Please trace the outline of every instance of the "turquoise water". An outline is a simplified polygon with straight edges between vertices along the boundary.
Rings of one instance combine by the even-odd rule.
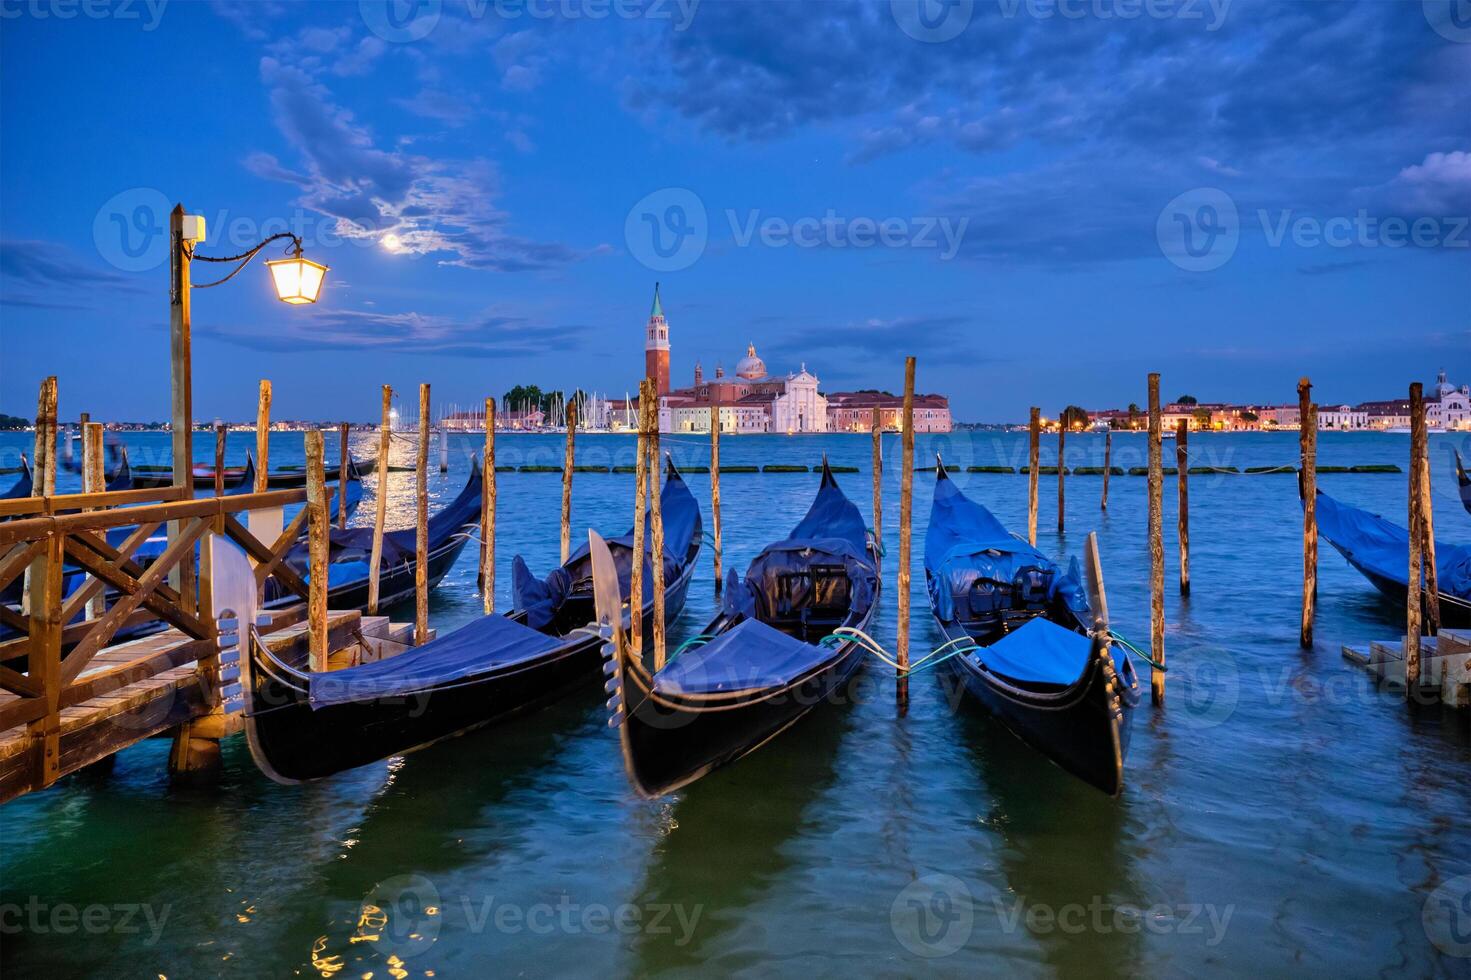
[[[1465,716],[1410,708],[1341,660],[1339,644],[1396,635],[1404,616],[1323,545],[1316,648],[1297,648],[1301,518],[1292,475],[1191,478],[1192,598],[1176,596],[1174,480],[1166,490],[1168,705],[1139,708],[1123,798],[1110,801],[1063,774],[985,720],[954,711],[932,674],[914,679],[908,715],[896,714],[892,677],[869,668],[843,706],[826,706],[757,754],[662,802],[633,798],[596,688],[528,718],[306,787],[278,787],[257,773],[240,738],[227,742],[222,784],[210,790],[169,786],[164,739],[127,750],[109,775],[74,778],[0,808],[0,948],[5,976],[60,975],[663,975],[898,976],[992,972],[1029,976],[1299,975],[1469,976],[1471,965],[1471,738]],[[1056,477],[1042,477],[1039,546],[1058,555],[1079,553],[1088,530],[1098,531],[1115,627],[1135,640],[1148,636],[1145,480],[1114,476],[1106,515],[1098,509],[1100,477],[1067,479],[1067,534],[1056,535]],[[727,565],[743,565],[805,512],[817,475],[728,475],[721,482]],[[499,602],[505,606],[515,552],[541,574],[556,564],[559,476],[500,474]],[[863,469],[838,479],[866,514],[870,505],[867,436],[726,438],[726,464],[831,461]],[[1025,462],[1024,435],[963,433],[918,439],[918,459],[966,466]],[[573,526],[621,530],[632,521],[631,476],[577,474]],[[1294,462],[1295,435],[1194,435],[1195,462],[1243,467]],[[1406,463],[1407,436],[1323,434],[1321,464]],[[892,647],[898,506],[897,437],[885,438],[886,596],[874,633]],[[1401,519],[1405,475],[1323,475],[1328,493]],[[1025,531],[1026,477],[957,473],[959,484],[1014,529]],[[1446,448],[1467,438],[1431,437],[1439,537],[1471,542],[1471,517],[1458,506]],[[433,623],[447,629],[479,613],[472,547],[431,599]],[[919,558],[933,474],[915,474],[914,649],[934,647]],[[560,463],[560,436],[502,436],[502,464]],[[696,632],[713,609],[708,548],[673,642]],[[455,437],[449,474],[431,478],[437,501],[459,490],[478,439]],[[631,462],[628,437],[580,437],[579,463]],[[390,524],[411,520],[412,473],[390,475]],[[1070,437],[1068,465],[1101,464],[1102,437]],[[166,435],[128,436],[135,462],[164,462]],[[703,437],[665,437],[678,463],[706,463]],[[1116,435],[1114,463],[1143,465],[1144,437]],[[301,462],[300,434],[275,435],[272,462]],[[0,435],[0,466],[11,465],[27,437]],[[232,463],[255,441],[243,432],[230,439]],[[689,474],[692,491],[708,505],[708,476]],[[353,451],[373,456],[375,437],[361,433]],[[356,522],[372,520],[371,487]]]

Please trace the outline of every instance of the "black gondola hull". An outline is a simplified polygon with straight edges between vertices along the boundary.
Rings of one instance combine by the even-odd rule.
[[[973,703],[1005,725],[1014,734],[1070,774],[1114,797],[1121,793],[1123,785],[1123,763],[1128,750],[1133,712],[1141,697],[1131,669],[1128,681],[1120,677],[1110,658],[1094,652],[1080,680],[1063,689],[1034,690],[980,668],[970,657],[952,656],[937,668],[953,702]],[[960,625],[936,621],[949,640],[967,635]]]
[[[1351,566],[1364,576],[1376,590],[1393,603],[1399,618],[1403,619],[1408,599],[1408,588],[1405,582],[1396,580],[1375,572],[1357,562],[1349,552],[1330,541]],[[1463,601],[1443,595],[1439,607],[1442,626],[1450,628],[1471,628],[1471,606],[1462,605]],[[1428,611],[1422,601],[1422,623],[1427,618]]]
[[[269,665],[255,658],[247,727],[252,754],[260,768],[277,782],[292,783],[318,779],[410,751],[477,728],[501,722],[550,703],[601,678],[602,638],[591,634],[569,637],[567,644],[535,660],[401,697],[342,703],[313,709],[300,691],[273,676]],[[665,590],[666,617],[671,623],[683,609],[698,552],[698,545],[679,576]],[[643,616],[645,632],[653,632],[652,602]],[[467,539],[457,538],[456,555]],[[410,569],[408,594],[412,595],[413,574]],[[386,575],[383,596],[388,596]]]
[[[673,709],[644,699],[623,719],[621,736],[626,765],[637,791],[646,798],[655,798],[680,789],[713,770],[748,755],[802,719],[821,702],[842,700],[840,695],[861,666],[867,653],[851,643],[840,649],[836,660],[784,693],[718,711]]]

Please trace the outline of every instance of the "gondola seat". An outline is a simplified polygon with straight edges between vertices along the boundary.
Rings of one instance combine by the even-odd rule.
[[[410,696],[421,691],[443,688],[446,684],[536,658],[562,645],[565,641],[522,625],[505,616],[489,615],[449,634],[414,649],[383,660],[311,675],[310,702],[314,709],[347,702]]]

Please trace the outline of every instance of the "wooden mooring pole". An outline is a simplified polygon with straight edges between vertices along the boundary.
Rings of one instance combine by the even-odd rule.
[[[1423,574],[1424,558],[1422,550],[1424,539],[1423,517],[1420,480],[1421,476],[1420,456],[1425,424],[1422,383],[1416,382],[1410,385],[1409,392],[1411,427],[1408,506],[1408,566],[1406,612],[1406,636],[1404,650],[1407,689],[1413,702],[1413,695],[1419,683],[1422,623],[1424,596]]]
[[[55,495],[55,488],[58,403],[58,382],[56,376],[48,376],[42,383],[39,390],[35,431],[33,465],[33,494],[50,497]]]
[[[170,297],[171,415],[172,482],[186,500],[193,496],[192,403],[192,322],[191,280],[192,248],[184,239],[184,210],[180,202],[171,212],[169,229]],[[194,561],[182,561],[169,573],[169,583],[180,595],[180,604],[186,613],[195,613],[197,606],[196,567]],[[171,547],[182,535],[186,522],[176,520],[168,523],[168,542]]]
[[[101,423],[82,422],[83,457],[82,470],[84,493],[100,493],[106,489],[106,480],[104,458],[104,428]],[[100,593],[87,601],[87,618],[92,619],[100,618],[106,611],[106,599],[104,593]]]
[[[643,577],[647,499],[647,451],[649,408],[652,387],[648,379],[644,379],[639,385],[639,403],[635,469],[636,475],[633,556],[630,581],[630,624],[629,637],[630,649],[640,656],[643,652],[642,641]]]
[[[226,426],[222,424],[215,427],[214,480],[214,486],[215,496],[223,496],[225,487],[225,465],[227,430]]]
[[[1311,383],[1309,378],[1303,376],[1298,383],[1300,448],[1301,464],[1300,489],[1303,500],[1303,580],[1301,610],[1300,647],[1310,649],[1313,645],[1317,575],[1316,470],[1316,448],[1317,422],[1316,407],[1311,400]]]
[[[269,444],[272,386],[269,380],[262,379],[259,383],[256,428],[256,460],[257,470],[255,478],[254,490],[258,493],[266,492],[269,488]]]
[[[901,712],[907,708],[909,688],[908,670],[910,617],[912,502],[913,491],[914,453],[913,402],[914,397],[916,360],[912,355],[905,360],[905,380],[902,415],[900,513],[898,567],[896,581],[898,608],[896,654],[898,673],[896,688],[897,701]]]
[[[494,613],[495,593],[495,546],[496,502],[495,443],[495,399],[488,397],[485,401],[485,442],[482,464],[482,502],[480,568],[479,582],[483,595],[483,608],[486,615]]]
[[[560,547],[561,563],[565,564],[570,556],[571,505],[574,466],[575,436],[577,421],[577,404],[575,399],[566,402],[566,440],[562,484],[560,536]]]
[[[1065,444],[1068,421],[1067,413],[1065,411],[1059,419],[1058,438],[1057,486],[1058,500],[1057,530],[1059,535],[1063,535],[1065,528],[1065,498],[1064,483],[1066,471],[1065,456]]]
[[[1106,511],[1108,503],[1109,480],[1111,469],[1111,447],[1112,431],[1110,428],[1105,435],[1105,447],[1102,478],[1102,489],[1100,505],[1101,510]]]
[[[1033,406],[1030,410],[1029,432],[1028,499],[1028,543],[1035,547],[1037,529],[1040,450],[1040,408]]]
[[[1428,431],[1426,423],[1422,420],[1418,450],[1420,471],[1419,492],[1421,503],[1421,546],[1423,577],[1425,592],[1425,632],[1432,637],[1439,634],[1441,620],[1437,562],[1434,529],[1431,472],[1428,459]]]
[[[382,385],[382,404],[377,464],[377,479],[375,491],[375,518],[370,557],[368,613],[376,616],[379,607],[381,563],[386,514],[387,490],[391,436],[392,388],[388,385]]]
[[[1159,389],[1160,377],[1159,373],[1149,373],[1148,378],[1148,407],[1149,417],[1148,442],[1148,530],[1151,565],[1150,581],[1151,601],[1151,655],[1156,664],[1163,666],[1165,662],[1164,566],[1162,520],[1163,499],[1162,430]],[[1151,670],[1152,703],[1162,705],[1165,697],[1165,676],[1162,670],[1155,668]]]
[[[305,440],[309,537],[309,598],[308,607],[310,654],[309,666],[312,671],[325,671],[328,667],[328,619],[327,612],[330,515],[327,502],[324,459],[324,438],[320,428],[306,431]]]
[[[664,540],[662,517],[662,494],[663,462],[660,449],[660,417],[657,388],[650,381],[651,409],[651,423],[648,443],[650,488],[650,516],[653,616],[652,630],[654,669],[662,669],[666,661],[666,625],[665,588],[663,560]]]
[[[711,405],[712,415],[710,457],[712,511],[714,591],[717,598],[723,594],[722,568],[722,534],[720,488],[720,424],[719,405]]]
[[[350,454],[349,439],[350,425],[346,422],[341,422],[339,429],[339,457],[337,507],[337,527],[345,530],[347,519],[346,490],[350,468],[349,463]]]
[[[874,406],[871,423],[872,453],[872,507],[874,536],[881,548],[882,536],[882,483],[883,467],[882,444],[882,415],[880,407]]]
[[[1181,596],[1188,597],[1190,593],[1189,549],[1188,446],[1189,424],[1184,418],[1177,421],[1176,442],[1178,497],[1177,531],[1179,555],[1179,586]]]
[[[428,639],[428,464],[430,449],[430,385],[424,382],[420,385],[419,434],[416,468],[416,552],[415,589],[415,645],[423,645]]]

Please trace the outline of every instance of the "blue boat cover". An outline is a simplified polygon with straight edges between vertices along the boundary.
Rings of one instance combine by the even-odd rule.
[[[944,622],[956,622],[955,594],[965,595],[978,579],[1010,583],[1026,569],[1038,569],[1049,577],[1048,598],[1062,597],[1070,609],[1082,614],[1087,608],[1086,595],[1074,562],[1065,573],[1055,562],[1034,547],[1012,535],[987,508],[967,498],[949,477],[937,476],[930,520],[925,541],[925,563],[932,604],[937,618]]]
[[[1092,645],[1088,637],[1058,625],[1042,617],[1036,617],[995,643],[965,655],[995,673],[1023,682],[1068,685],[1078,681],[1086,668]]]
[[[732,572],[721,600],[725,611],[769,620],[785,618],[789,613],[817,604],[846,606],[856,610],[867,609],[877,591],[877,571],[867,547],[867,528],[857,507],[842,493],[825,462],[820,487],[808,511],[788,538],[770,545],[749,565],[743,584]],[[819,564],[843,566],[847,581],[847,594],[826,596],[807,593],[823,589],[821,582],[803,580],[799,573]]]
[[[1317,497],[1316,517],[1320,532],[1353,564],[1368,572],[1404,586],[1408,581],[1409,543],[1407,530],[1375,514],[1343,503],[1319,490]],[[1454,546],[1436,540],[1436,561],[1439,591],[1471,601],[1471,546]]]
[[[503,615],[493,614],[481,618],[449,634],[410,651],[383,660],[344,669],[311,674],[309,699],[313,709],[351,702],[367,702],[382,698],[410,696],[454,683],[485,672],[534,659],[563,645],[567,641],[546,635],[515,622]]]
[[[655,677],[654,687],[659,693],[680,695],[731,692],[783,686],[832,659],[833,649],[803,642],[755,619],[746,619],[708,643],[685,652],[666,665]]]
[[[578,583],[591,581],[590,546],[585,542],[571,554],[566,563],[554,570],[543,580],[536,577],[519,554],[514,558],[512,568],[512,608],[527,612],[527,622],[534,628],[545,628],[555,620],[556,612]],[[661,518],[664,530],[664,569],[666,585],[678,576],[691,546],[702,532],[700,506],[678,473],[672,469],[660,493]],[[625,599],[631,594],[633,531],[631,527],[627,533],[607,541],[617,569],[621,594]],[[647,584],[652,582],[652,514],[645,519],[644,554],[645,609],[652,607],[653,595]]]

